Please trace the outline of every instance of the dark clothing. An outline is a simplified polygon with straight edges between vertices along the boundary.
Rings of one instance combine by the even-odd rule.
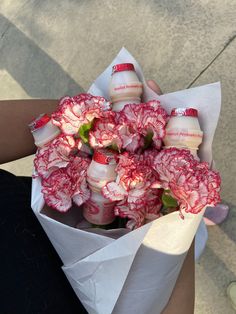
[[[0,204],[1,208],[0,221],[0,236],[1,234],[0,246],[0,314],[41,314],[58,314],[62,313],[75,314],[83,314],[87,313],[79,301],[61,269],[62,263],[34,214],[30,205],[31,191],[31,178],[25,177],[17,177],[5,171],[0,170]]]

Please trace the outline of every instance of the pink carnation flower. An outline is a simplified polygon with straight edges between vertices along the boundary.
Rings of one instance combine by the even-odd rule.
[[[48,176],[53,171],[59,168],[66,167],[70,161],[73,150],[78,148],[81,144],[80,145],[80,140],[75,141],[75,140],[72,136],[68,136],[60,134],[52,141],[46,145],[41,148],[39,148],[35,156],[34,163],[35,168],[37,171],[39,176],[44,178]]]
[[[67,172],[70,178],[71,184],[72,195],[72,199],[77,206],[81,206],[84,202],[88,200],[90,196],[90,191],[87,185],[86,177],[87,175],[87,169],[91,161],[90,159],[86,158],[75,157],[71,163],[67,166]]]
[[[150,189],[147,195],[146,202],[145,219],[148,220],[154,220],[160,217],[161,216],[160,211],[162,207],[161,194],[162,196],[163,191],[162,189],[158,189],[154,190],[155,189]]]
[[[125,227],[131,230],[132,230],[142,226],[145,222],[145,212],[144,208],[143,208],[139,210],[131,210],[128,203],[126,201],[122,201],[118,203],[117,204],[114,209],[114,212],[116,216],[120,216],[122,218],[127,218],[129,219]]]
[[[128,193],[124,199],[116,203],[114,209],[115,215],[119,216],[123,218],[127,218],[129,219],[126,226],[129,229],[135,229],[143,225],[147,220],[148,222],[158,218],[161,216],[160,212],[162,205],[161,199],[161,195],[162,191],[158,190],[148,189],[150,190],[133,189]]]
[[[71,189],[70,178],[66,170],[66,168],[59,168],[51,174],[48,178],[42,179],[42,192],[44,196],[44,199],[47,205],[61,212],[65,212],[69,210],[69,209],[72,205],[72,200],[71,202],[72,194]]]
[[[127,125],[123,124],[117,124],[114,119],[98,119],[95,123],[92,129],[89,133],[89,143],[91,147],[95,148],[105,148],[109,146],[116,145],[119,150],[124,149],[131,152],[135,152],[136,150],[144,145],[144,141],[138,133],[132,133]]]
[[[52,122],[62,130],[62,132],[68,135],[73,135],[78,133],[80,127],[84,124],[90,123],[95,118],[100,118],[104,116],[104,111],[109,110],[110,108],[110,104],[105,98],[88,94],[79,94],[79,95],[72,97],[67,96],[61,99],[58,110],[51,115],[52,119]]]
[[[145,145],[144,139],[146,135],[153,134],[153,143],[156,148],[160,149],[165,132],[165,126],[168,118],[167,114],[158,101],[153,100],[147,103],[137,104],[127,104],[121,112],[115,113],[111,116],[105,118],[101,118],[97,120],[89,134],[89,143],[94,148],[98,148],[107,147],[115,144],[119,150],[124,149],[133,153],[139,151],[137,150]]]
[[[78,206],[82,205],[86,201],[90,198],[90,191],[88,188],[86,180],[86,173],[90,160],[84,158],[76,157],[71,160],[65,168],[60,168],[51,173],[51,175],[47,178],[42,179],[42,192],[44,196],[45,201],[47,205],[61,212],[65,212],[69,210],[72,205],[72,201]]]
[[[160,101],[154,100],[146,103],[136,104],[127,104],[124,108],[120,113],[118,124],[125,124],[129,129],[130,133],[136,134],[135,140],[137,140],[137,135],[139,136],[139,140],[144,137],[150,133],[154,134],[152,140],[155,148],[160,149],[162,141],[165,135],[165,126],[168,120],[168,116],[165,110],[160,106]],[[134,152],[134,150],[131,151]]]
[[[121,139],[120,137],[115,119],[115,112],[109,112],[109,116],[107,113],[105,118],[98,119],[96,120],[93,126],[92,130],[90,130],[89,135],[89,142],[90,146],[96,149],[99,148],[105,148],[112,145],[115,145],[120,149],[122,145]]]
[[[128,125],[124,124],[119,124],[117,127],[117,132],[122,144],[122,148],[132,153],[136,152],[138,149],[143,147],[144,145],[144,138],[138,133],[134,133],[132,129]]]
[[[220,202],[220,186],[221,180],[219,174],[215,171],[209,169],[209,165],[206,163],[200,163],[194,159],[191,153],[187,150],[174,148],[170,148],[160,152],[156,157],[154,163],[154,168],[158,173],[160,177],[160,183],[164,189],[169,189],[172,195],[178,202],[180,207],[180,211],[190,212],[196,214],[200,212],[205,206],[214,206]]]
[[[144,157],[147,155],[141,154],[139,155],[126,152],[119,155],[119,161],[116,168],[118,183],[127,190],[134,188],[142,188],[147,189],[158,180],[158,176],[149,163],[149,159]]]
[[[127,217],[132,220],[127,225],[128,228],[134,227],[136,228],[142,225],[145,221],[145,219],[156,218],[159,216],[159,212],[161,207],[160,196],[157,192],[152,190],[152,185],[159,180],[156,172],[149,166],[146,163],[143,155],[135,155],[126,152],[120,155],[118,164],[116,168],[117,174],[117,178],[116,182],[110,182],[105,185],[102,190],[103,195],[111,201],[116,201],[115,210],[115,214],[123,217]]]

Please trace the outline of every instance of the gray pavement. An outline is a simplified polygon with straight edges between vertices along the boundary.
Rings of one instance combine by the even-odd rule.
[[[221,80],[222,86],[222,112],[213,145],[215,161],[222,176],[223,184],[222,198],[231,206],[230,215],[222,225],[209,228],[209,240],[205,252],[196,267],[196,314],[228,314],[235,313],[226,297],[226,287],[232,280],[236,280],[236,234],[234,226],[236,219],[236,139],[236,131],[234,125],[236,119],[235,92],[236,72],[235,58],[236,52],[236,0],[165,1],[157,0],[144,1],[138,0],[104,0],[96,1],[57,0],[52,1],[40,0],[0,0],[0,99],[35,98],[58,98],[66,94],[72,95],[87,89],[100,72],[108,65],[123,45],[126,47],[140,63],[147,78],[156,79],[164,93]],[[17,174],[31,174],[32,157],[28,157],[22,160],[0,166]]]

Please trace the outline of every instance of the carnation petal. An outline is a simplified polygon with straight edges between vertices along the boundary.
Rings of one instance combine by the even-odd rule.
[[[66,172],[66,168],[62,168],[64,169],[59,169],[55,171],[47,178],[42,180],[42,192],[44,196],[45,201],[47,205],[61,212],[65,212],[69,210],[72,204],[71,199],[72,192],[70,179]]]
[[[115,182],[109,182],[102,188],[102,192],[103,196],[111,201],[117,201],[122,200],[126,197],[127,193],[124,188],[123,188],[118,184]]]

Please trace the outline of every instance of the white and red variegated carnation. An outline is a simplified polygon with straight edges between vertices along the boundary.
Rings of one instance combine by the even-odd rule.
[[[67,96],[61,99],[57,110],[51,116],[53,124],[54,124],[60,128],[64,134],[70,135],[74,135],[78,133],[80,127],[84,124],[90,123],[95,118],[100,118],[104,116],[104,111],[111,109],[110,104],[105,98],[98,96],[94,96],[90,94],[84,94],[86,93],[71,97]]]
[[[82,205],[83,203],[89,199],[90,195],[90,191],[87,185],[86,177],[87,175],[87,169],[91,161],[90,159],[86,158],[75,157],[72,162],[68,165],[67,170],[68,173],[71,179],[71,185],[73,193],[72,194],[72,198],[75,204],[78,206]]]
[[[152,168],[153,168],[153,165],[155,158],[159,152],[160,151],[154,148],[148,148],[150,149],[146,149],[141,156],[145,162],[146,165]]]
[[[90,195],[90,191],[87,185],[86,178],[86,171],[89,164],[90,160],[84,158],[76,157],[71,160],[65,168],[60,168],[52,172],[50,176],[42,179],[42,192],[44,196],[44,199],[47,205],[61,212],[65,212],[69,210],[72,205],[72,199],[75,204],[79,206],[89,199]]]
[[[92,129],[89,133],[89,143],[91,147],[95,148],[105,148],[111,146],[115,146],[118,150],[125,149],[130,152],[135,152],[139,148],[144,145],[144,139],[137,133],[132,133],[127,125],[123,124],[117,124],[115,120],[105,119],[96,120]]]
[[[47,205],[61,212],[65,212],[69,210],[71,208],[72,204],[72,192],[70,178],[67,172],[66,168],[60,168],[56,170],[47,178],[42,179],[42,191],[44,198],[45,201]]]
[[[119,202],[118,202],[115,207],[114,210],[115,215],[120,217],[123,218],[127,218],[129,219],[125,227],[131,230],[132,230],[142,226],[145,222],[145,212],[144,208],[137,210],[131,210],[126,200],[123,201]]]
[[[152,138],[154,147],[158,149],[162,148],[161,147],[162,141],[165,135],[165,127],[168,120],[168,115],[166,111],[160,106],[160,102],[155,100],[146,103],[136,104],[127,104],[119,114],[119,119],[118,123],[125,125],[129,129],[129,133],[136,134],[135,140],[137,141],[137,135],[139,135],[141,139],[151,133],[153,136]],[[126,150],[129,150],[129,147],[126,147]],[[131,147],[133,148],[133,144]],[[134,152],[134,150],[131,151]]]
[[[215,171],[209,169],[209,165],[206,163],[201,163],[196,160],[188,150],[174,148],[170,148],[162,151],[157,155],[154,161],[154,168],[158,173],[160,177],[160,182],[162,187],[171,191],[172,196],[177,200],[181,212],[188,212],[196,214],[198,213],[207,206],[214,206],[220,202],[220,186],[221,180],[219,174]]]
[[[132,129],[132,128],[127,125],[123,124],[118,124],[117,129],[118,134],[122,144],[122,148],[129,152],[134,153],[140,148],[142,148],[144,145],[144,138],[138,133],[134,133]]]
[[[104,118],[98,119],[95,122],[92,129],[89,133],[89,145],[95,149],[100,148],[104,148],[112,145],[116,145],[118,149],[120,149],[122,145],[121,139],[119,134],[118,131],[117,124],[115,120],[115,112],[110,111],[106,113]]]
[[[117,202],[114,208],[115,215],[119,216],[123,218],[127,218],[129,219],[126,226],[129,229],[135,229],[141,226],[147,222],[157,219],[161,216],[160,212],[162,205],[161,199],[161,195],[162,191],[150,189],[146,190],[142,189],[134,189],[129,191],[128,197],[122,200]]]
[[[162,189],[150,189],[147,194],[146,200],[145,213],[145,219],[149,221],[151,221],[161,217],[161,216],[160,212],[163,204],[162,203],[161,198],[163,191]]]
[[[127,151],[134,153],[144,146],[145,142],[145,136],[152,134],[153,143],[156,148],[160,149],[165,132],[165,128],[168,118],[167,114],[158,101],[153,100],[147,103],[137,104],[127,104],[121,112],[113,113],[112,117],[106,116],[97,120],[89,134],[89,143],[94,148],[98,148],[107,147],[115,144],[119,150],[124,149]]]
[[[108,182],[102,189],[102,193],[104,197],[108,199],[112,202],[115,201],[119,201],[127,198],[128,197],[128,193],[121,185],[116,182]]]
[[[176,174],[182,173],[186,173],[191,172],[193,175],[194,173],[193,165],[195,165],[196,161],[193,156],[188,150],[182,149],[173,148],[169,148],[161,151],[156,156],[154,160],[153,165],[154,169],[159,173],[160,179],[161,184],[164,189],[170,189],[169,183],[176,178]]]
[[[126,152],[119,155],[119,161],[116,170],[118,175],[116,182],[109,182],[103,187],[102,192],[105,198],[109,199],[111,201],[116,201],[115,210],[116,215],[123,217],[127,217],[133,221],[128,221],[127,228],[136,228],[142,225],[146,219],[152,219],[159,217],[159,213],[161,206],[160,197],[160,193],[152,189],[152,185],[158,182],[158,176],[155,170],[147,164],[143,155],[137,155]]]
[[[116,168],[117,176],[117,183],[119,184],[127,190],[134,188],[142,188],[147,189],[158,180],[158,176],[149,163],[149,159],[145,158],[145,154],[134,154],[127,152],[118,155],[118,163]]]
[[[46,145],[41,148],[39,148],[35,156],[34,163],[35,168],[39,176],[43,178],[49,176],[51,172],[59,168],[63,168],[67,166],[71,159],[75,149],[77,151],[79,145],[80,139],[76,140],[71,136],[67,136],[63,134],[59,134],[56,138]]]

